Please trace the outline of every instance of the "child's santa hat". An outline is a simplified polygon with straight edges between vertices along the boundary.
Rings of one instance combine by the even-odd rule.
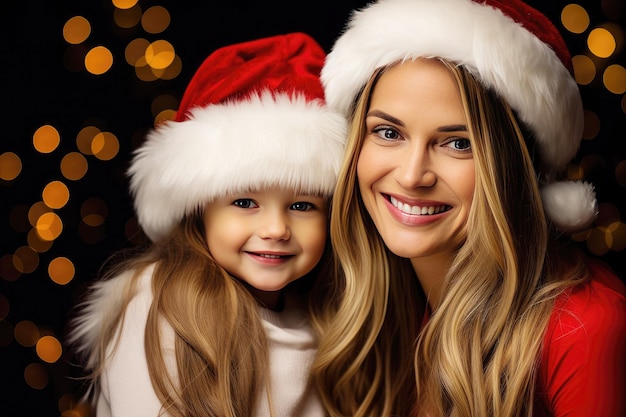
[[[217,50],[206,59],[193,77],[184,94],[174,122],[164,123],[149,133],[146,141],[136,152],[129,170],[130,186],[139,223],[152,242],[164,238],[184,216],[203,206],[215,198],[271,186],[280,186],[304,192],[330,196],[333,191],[344,149],[347,126],[344,115],[325,107],[323,87],[318,77],[325,58],[324,50],[310,36],[300,33],[291,33],[228,46]]]
[[[577,152],[582,138],[583,112],[581,97],[572,72],[571,58],[564,41],[555,27],[543,14],[518,0],[380,0],[353,13],[343,34],[339,37],[327,58],[322,74],[328,105],[349,116],[356,98],[375,69],[398,62],[419,57],[440,57],[464,66],[484,84],[505,99],[535,136],[542,161],[550,171],[542,173],[547,184],[542,189],[544,208],[555,225],[564,231],[576,231],[589,226],[597,214],[597,207],[593,185],[581,182],[552,182],[557,174],[562,172]]]

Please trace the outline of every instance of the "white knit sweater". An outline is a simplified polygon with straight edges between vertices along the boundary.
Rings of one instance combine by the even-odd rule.
[[[117,349],[107,364],[105,371],[100,380],[102,389],[97,402],[96,417],[158,417],[161,407],[150,381],[144,348],[144,332],[149,308],[152,301],[151,282],[153,268],[148,268],[139,281],[136,295],[128,306]],[[315,391],[308,382],[308,372],[316,350],[316,339],[307,319],[300,309],[287,300],[285,308],[280,314],[260,307],[260,312],[269,342],[271,392],[276,414],[280,417],[320,417],[325,415],[320,401]],[[171,375],[176,376],[176,366],[174,352],[174,330],[164,321],[161,328],[165,360]],[[269,416],[266,396],[262,394],[254,416]],[[97,294],[109,297],[117,291],[111,288],[121,287],[120,283],[106,283],[109,289],[101,287]],[[90,316],[85,322],[92,325],[98,321],[98,309],[93,306],[87,311]],[[128,279],[129,274],[115,278],[119,280]],[[101,300],[93,300],[93,304],[105,305]],[[109,300],[108,307],[115,305],[115,300]]]

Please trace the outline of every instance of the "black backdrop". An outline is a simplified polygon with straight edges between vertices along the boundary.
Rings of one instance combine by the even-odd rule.
[[[0,181],[0,257],[10,255],[26,244],[26,233],[10,221],[17,206],[29,206],[40,200],[43,187],[51,180],[64,180],[70,189],[70,202],[57,212],[64,222],[64,231],[47,252],[39,254],[39,267],[14,279],[0,279],[0,416],[69,416],[67,402],[76,387],[70,377],[76,374],[67,352],[54,364],[43,363],[32,346],[24,346],[12,337],[12,328],[24,321],[35,323],[41,335],[51,334],[62,341],[69,312],[87,283],[95,277],[101,264],[113,251],[130,245],[124,230],[126,223],[133,216],[124,175],[131,152],[154,121],[151,111],[151,100],[165,92],[179,99],[193,73],[207,55],[218,47],[255,38],[297,31],[309,32],[328,51],[352,9],[365,5],[366,1],[322,0],[314,2],[240,1],[221,2],[180,0],[139,1],[144,10],[154,5],[165,6],[171,15],[171,25],[161,34],[149,35],[137,28],[123,30],[114,26],[112,2],[101,0],[36,0],[28,2],[6,2],[2,7],[0,80],[5,84],[1,96],[5,128],[0,141],[0,153],[15,152],[23,163],[22,173],[13,181]],[[586,107],[599,115],[602,128],[594,141],[584,141],[579,158],[596,153],[602,161],[587,176],[596,184],[600,203],[607,202],[618,208],[623,220],[626,215],[625,191],[615,179],[615,168],[626,156],[625,118],[621,96],[607,92],[598,81],[581,88]],[[137,36],[155,40],[163,37],[173,44],[182,62],[182,72],[171,81],[142,82],[135,77],[133,68],[124,62],[124,47]],[[79,181],[65,181],[58,166],[63,155],[76,150],[75,138],[79,130],[94,119],[103,129],[114,133],[120,141],[120,153],[111,161],[100,161],[90,158],[88,174]],[[86,43],[91,46],[104,45],[114,53],[114,64],[110,71],[100,76],[68,70],[63,61],[69,45],[63,40],[62,29],[67,19],[80,14],[91,22],[92,32]],[[586,52],[585,35],[595,26],[611,21],[600,9],[600,2],[590,0],[578,3],[587,7],[592,19],[590,28],[582,36],[569,33],[558,23],[560,11],[567,1],[537,1],[529,2],[548,15],[562,32],[574,55]],[[95,195],[107,202],[108,214],[99,239],[86,244],[80,237],[80,204]],[[34,132],[45,123],[54,126],[61,135],[61,144],[53,153],[44,155],[34,150],[32,139]],[[55,284],[47,276],[46,265],[57,256],[70,257],[76,268],[76,277],[66,285]],[[24,371],[32,363],[44,364],[49,379],[44,387],[32,388],[25,382]],[[622,273],[621,259],[626,253],[623,249],[600,254]],[[621,13],[618,23],[624,31],[624,0],[611,2]],[[609,59],[624,66],[622,53]]]

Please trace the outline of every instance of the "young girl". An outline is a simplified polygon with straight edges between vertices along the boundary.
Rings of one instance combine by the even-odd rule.
[[[336,316],[319,347],[319,359],[312,370],[319,381],[339,380],[322,394],[332,416],[520,417],[525,416],[609,417],[626,416],[626,290],[619,277],[604,264],[586,257],[568,238],[568,233],[586,228],[593,222],[597,209],[592,185],[563,178],[564,169],[577,152],[582,135],[583,107],[564,42],[555,27],[540,13],[517,0],[380,0],[355,13],[328,56],[322,74],[328,104],[352,118],[345,157],[334,197],[331,218],[331,238],[343,271],[341,301]]]
[[[318,335],[309,321],[324,312],[329,298],[323,292],[333,276],[326,270],[331,258],[327,242],[328,208],[343,150],[346,132],[345,117],[325,108],[319,74],[325,55],[320,46],[306,34],[294,33],[223,47],[209,56],[194,75],[182,99],[175,122],[166,123],[153,130],[136,153],[129,170],[131,190],[140,225],[153,243],[147,250],[109,270],[103,279],[95,283],[74,320],[69,340],[86,359],[97,416],[322,416],[326,415],[314,386],[309,381],[309,368],[316,351]]]

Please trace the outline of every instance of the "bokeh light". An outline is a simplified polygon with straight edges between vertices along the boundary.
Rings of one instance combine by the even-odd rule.
[[[621,221],[616,221],[607,226],[607,233],[611,235],[612,245],[611,243],[610,249],[613,251],[622,251],[626,249],[626,224]]]
[[[60,285],[65,285],[69,283],[74,278],[75,272],[75,268],[73,263],[68,258],[64,257],[57,257],[51,261],[48,267],[48,273],[52,281]]]
[[[100,132],[94,136],[93,140],[91,144],[91,150],[93,154],[97,159],[107,161],[112,159],[118,154],[119,150],[119,142],[117,138],[113,133],[109,132]]]
[[[28,218],[30,226],[35,227],[40,216],[44,214],[52,211],[52,209],[48,207],[44,202],[39,201],[30,206],[28,213]]]
[[[146,50],[150,43],[147,39],[143,38],[136,38],[127,45],[125,49],[125,59],[128,64],[132,66],[137,66],[139,62],[145,62],[145,54]]]
[[[157,115],[165,110],[175,110],[179,107],[179,103],[177,98],[170,94],[161,94],[155,98],[152,102],[151,107],[150,106],[152,115],[156,117]]]
[[[45,362],[49,363],[53,363],[59,360],[61,356],[63,350],[61,344],[58,339],[53,336],[43,336],[37,341],[36,348],[37,355]]]
[[[59,209],[65,206],[69,199],[69,190],[65,184],[60,181],[53,181],[48,183],[44,189],[42,195],[42,199],[45,204],[49,207],[53,209]]]
[[[88,51],[85,57],[85,66],[86,70],[92,74],[96,75],[100,75],[106,73],[110,69],[113,64],[113,56],[110,50],[103,46],[97,46]]]
[[[88,169],[88,163],[85,157],[81,153],[75,152],[71,152],[64,156],[61,162],[60,168],[63,175],[66,179],[71,180],[77,181],[84,177]]]
[[[4,280],[10,282],[16,281],[23,274],[15,268],[14,262],[14,258],[13,254],[7,254],[0,257],[0,277]]]
[[[116,24],[121,28],[127,29],[132,28],[136,26],[140,23],[142,15],[142,11],[141,7],[137,4],[129,8],[125,9],[115,9],[113,13],[113,19]]]
[[[572,62],[574,69],[575,78],[576,82],[580,85],[587,85],[591,83],[594,79],[596,75],[596,69],[595,65],[592,60],[588,57],[584,55],[577,55],[572,58]]]
[[[16,341],[21,345],[25,347],[31,347],[35,346],[40,336],[38,327],[32,322],[28,320],[24,320],[16,324],[14,330],[14,336]]]
[[[112,0],[112,4],[117,8],[122,9],[128,9],[133,7],[137,4],[138,0]]]
[[[598,135],[601,126],[600,119],[596,113],[590,110],[586,109],[584,112],[584,122],[583,139],[590,140],[594,138]]]
[[[44,389],[48,385],[49,381],[49,377],[47,369],[43,365],[39,363],[32,363],[25,368],[24,374],[24,378],[26,382],[31,388],[39,390]]]
[[[33,136],[33,144],[36,150],[42,153],[46,154],[54,151],[58,146],[60,142],[60,135],[57,129],[50,125],[44,125],[36,130]]]
[[[590,23],[590,19],[588,14],[586,10],[581,6],[577,4],[569,4],[562,9],[561,16],[561,20],[564,27],[571,32],[577,34],[583,33],[588,27]]]
[[[154,73],[157,74],[158,78],[162,80],[171,80],[175,78],[179,75],[182,70],[182,62],[179,56],[175,55],[170,65],[165,68],[158,70],[153,68]]]
[[[45,240],[38,234],[37,229],[33,228],[28,233],[27,238],[27,242],[29,247],[36,252],[40,253],[44,253],[48,251],[53,245],[53,241],[49,240]]]
[[[91,32],[91,26],[88,20],[82,16],[74,16],[67,21],[63,27],[63,39],[70,44],[79,44],[85,41],[89,36]]]
[[[27,274],[34,272],[39,265],[39,257],[38,253],[33,250],[30,246],[21,246],[15,250],[13,257],[13,264],[15,269],[22,273]]]
[[[162,123],[166,121],[171,121],[175,119],[176,115],[176,111],[172,109],[167,109],[162,111],[155,117],[155,121],[154,125],[155,127]]]
[[[147,64],[151,67],[158,70],[164,69],[172,63],[175,56],[175,52],[173,46],[168,42],[164,40],[159,40],[151,43],[146,49],[145,56]]]
[[[612,55],[615,51],[616,47],[616,41],[611,32],[606,29],[607,28],[596,28],[591,31],[587,40],[587,44],[591,52],[598,57],[603,58],[607,58]]]
[[[77,135],[76,140],[76,144],[78,149],[82,154],[87,155],[93,155],[91,143],[96,135],[101,132],[99,128],[90,125],[81,129]]]
[[[162,32],[169,26],[170,22],[170,15],[166,8],[159,6],[153,6],[145,11],[141,19],[141,23],[144,30],[148,33],[153,34],[157,34]]]
[[[603,74],[603,81],[605,86],[607,90],[615,94],[622,94],[626,92],[626,70],[622,65],[614,64],[607,67]]]
[[[12,152],[6,152],[0,155],[0,179],[5,181],[9,181],[13,180],[18,177],[22,169],[22,164],[21,160],[18,155]]]
[[[51,241],[57,239],[60,235],[63,229],[63,223],[60,217],[56,213],[48,212],[50,213],[45,213],[40,216],[37,221],[36,228],[38,235],[44,240]]]

